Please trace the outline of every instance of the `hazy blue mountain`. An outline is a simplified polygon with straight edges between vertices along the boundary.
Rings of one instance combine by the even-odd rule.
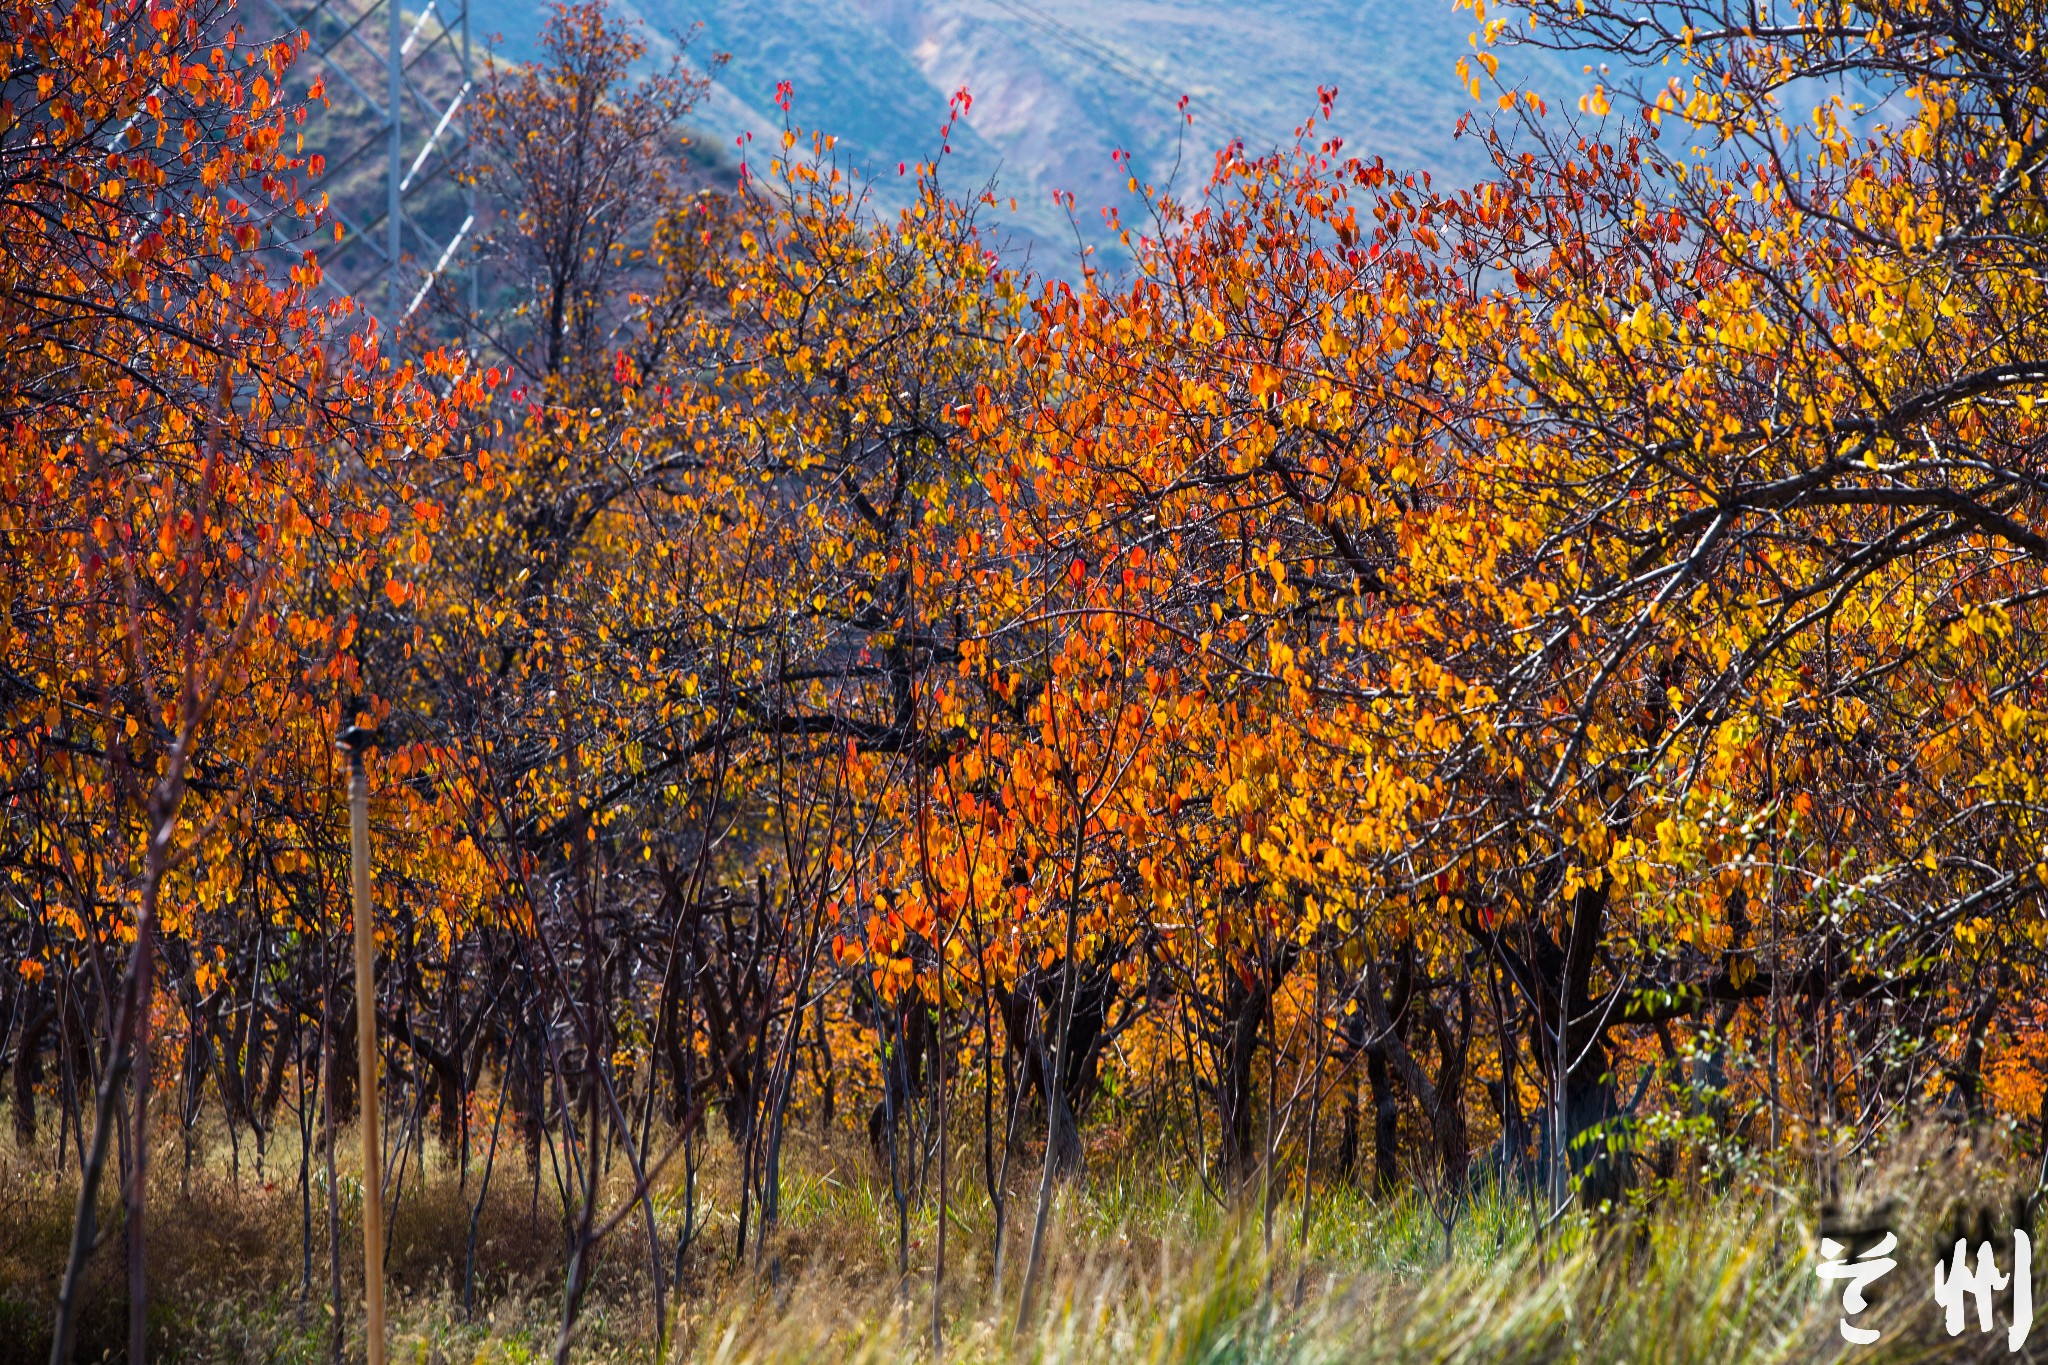
[[[1052,194],[1071,190],[1084,227],[1098,225],[1104,204],[1130,205],[1125,179],[1111,155],[1126,150],[1141,180],[1175,183],[1191,191],[1207,178],[1214,148],[1239,135],[1255,149],[1290,140],[1301,119],[1316,109],[1318,85],[1340,90],[1331,130],[1345,138],[1347,150],[1457,180],[1475,177],[1485,164],[1474,139],[1452,137],[1459,115],[1476,108],[1453,71],[1473,26],[1471,14],[1437,0],[638,0],[618,7],[641,20],[660,47],[693,30],[691,58],[700,65],[713,51],[730,54],[697,121],[704,141],[729,146],[740,134],[779,131],[783,117],[772,101],[779,80],[793,86],[792,121],[838,135],[843,152],[866,169],[885,201],[896,192],[897,164],[935,155],[950,93],[964,86],[973,94],[972,110],[953,136],[944,176],[958,190],[995,179],[1002,195],[1018,200],[1015,228],[1055,252],[1073,239]],[[1577,63],[1544,54],[1509,53],[1502,75],[1568,105],[1592,83]],[[474,0],[479,28],[501,33],[508,56],[528,56],[545,8],[531,0]],[[1175,106],[1184,94],[1195,121],[1186,127]]]

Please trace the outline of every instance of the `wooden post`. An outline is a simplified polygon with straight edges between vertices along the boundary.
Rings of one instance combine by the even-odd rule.
[[[383,1289],[383,1254],[384,1250],[377,1031],[375,1008],[374,933],[369,874],[368,787],[365,753],[375,739],[374,733],[353,725],[340,736],[337,744],[349,753],[353,907],[358,1029],[360,1116],[362,1146],[367,1365],[385,1365],[386,1328]]]

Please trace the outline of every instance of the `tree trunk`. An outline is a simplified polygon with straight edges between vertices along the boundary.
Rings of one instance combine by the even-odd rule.
[[[1220,1165],[1226,1182],[1240,1192],[1255,1173],[1260,1153],[1254,1147],[1252,1128],[1253,1113],[1254,1063],[1259,1034],[1269,1003],[1268,992],[1256,985],[1246,984],[1242,977],[1233,977],[1225,994],[1227,1022],[1221,1052],[1217,1097],[1221,1138]]]
[[[41,992],[36,992],[28,1006],[20,1028],[11,1067],[14,1138],[24,1152],[33,1150],[37,1140],[36,1088],[43,1076],[42,1053],[43,1039],[57,1013],[53,1004],[45,1000]]]

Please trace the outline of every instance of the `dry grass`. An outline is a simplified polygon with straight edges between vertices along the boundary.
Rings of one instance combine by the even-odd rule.
[[[1863,1174],[1849,1205],[1896,1201],[1900,1268],[1880,1284],[1872,1320],[1887,1329],[1879,1347],[1847,1348],[1834,1328],[1840,1304],[1814,1280],[1814,1204],[1796,1193],[1762,1186],[1662,1207],[1603,1226],[1568,1220],[1535,1237],[1526,1201],[1477,1194],[1454,1230],[1450,1258],[1427,1205],[1322,1191],[1305,1230],[1296,1203],[1277,1208],[1270,1257],[1260,1227],[1136,1164],[1100,1172],[1064,1196],[1055,1223],[1045,1311],[1022,1336],[1010,1332],[1027,1199],[1015,1196],[1003,1281],[993,1282],[994,1222],[980,1189],[962,1181],[948,1209],[948,1271],[941,1317],[948,1360],[997,1362],[1363,1362],[1791,1365],[1795,1362],[2006,1359],[2004,1333],[1948,1339],[1929,1300],[1933,1263],[1960,1206],[1991,1208],[2002,1232],[2012,1187],[2000,1150],[1927,1135]],[[759,1256],[735,1257],[736,1184],[722,1148],[703,1173],[702,1235],[669,1316],[669,1359],[761,1365],[803,1361],[890,1361],[931,1356],[931,1272],[939,1222],[934,1199],[911,1214],[908,1248],[899,1246],[888,1182],[858,1149],[808,1144],[791,1153],[782,1225]],[[235,1176],[217,1159],[184,1171],[179,1152],[167,1149],[157,1164],[150,1223],[153,1334],[158,1360],[322,1362],[330,1356],[324,1183],[314,1184],[311,1294],[306,1293],[296,1155]],[[551,1182],[503,1157],[480,1219],[476,1312],[460,1307],[474,1181],[441,1163],[410,1182],[391,1231],[395,1361],[442,1365],[548,1359],[559,1323],[563,1238]],[[47,1358],[47,1324],[76,1187],[47,1165],[0,1158],[0,1365]],[[639,1219],[625,1220],[604,1246],[574,1352],[579,1361],[656,1361],[659,1352]],[[96,1256],[79,1360],[118,1359],[126,1323],[119,1239]],[[345,1298],[356,1301],[358,1184],[343,1173]],[[679,1194],[664,1191],[664,1234],[680,1222]],[[351,1358],[360,1358],[360,1323],[347,1322]]]

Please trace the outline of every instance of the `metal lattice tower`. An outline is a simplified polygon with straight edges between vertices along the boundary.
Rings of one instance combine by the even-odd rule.
[[[478,213],[475,189],[460,182],[471,152],[468,104],[475,92],[468,0],[430,0],[419,10],[407,10],[396,0],[258,0],[286,32],[305,30],[311,43],[304,59],[325,78],[328,103],[308,116],[306,150],[324,155],[324,172],[309,185],[308,203],[323,192],[342,239],[319,251],[329,290],[354,296],[362,308],[377,318],[386,334],[419,312],[437,282],[454,283],[466,297],[466,316],[475,317],[477,281],[471,246]]]

